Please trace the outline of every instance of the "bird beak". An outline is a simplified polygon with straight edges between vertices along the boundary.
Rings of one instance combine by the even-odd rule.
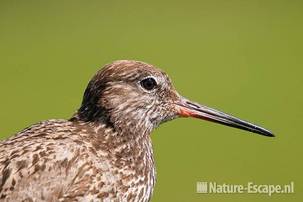
[[[266,129],[253,124],[232,116],[219,111],[190,101],[184,98],[181,98],[179,102],[176,105],[179,116],[184,117],[192,117],[206,120],[236,128],[242,129],[248,131],[262,135],[271,137],[275,137],[271,131],[267,130]]]

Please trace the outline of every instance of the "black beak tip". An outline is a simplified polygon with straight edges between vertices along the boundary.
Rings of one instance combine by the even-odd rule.
[[[269,137],[275,137],[275,136],[272,132],[267,130],[262,130],[264,131],[259,132],[259,134]]]
[[[272,133],[271,133],[267,136],[271,137],[275,137],[276,136]]]
[[[275,135],[271,133],[269,134],[268,134],[265,136],[271,137],[275,137]]]

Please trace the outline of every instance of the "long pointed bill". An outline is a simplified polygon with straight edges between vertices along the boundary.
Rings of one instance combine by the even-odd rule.
[[[265,136],[274,137],[273,133],[270,131],[258,126],[248,122],[244,121],[232,116],[211,108],[195,103],[192,102],[184,98],[181,98],[180,102],[175,104],[179,112],[179,115],[183,117],[193,117],[210,121],[218,123],[232,127],[241,129],[249,131],[255,133],[260,134]]]

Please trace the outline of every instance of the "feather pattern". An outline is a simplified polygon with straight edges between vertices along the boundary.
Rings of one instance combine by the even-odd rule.
[[[18,133],[14,136],[0,143],[0,200],[7,201],[129,201],[149,201],[153,191],[156,173],[154,163],[152,145],[150,137],[152,130],[165,120],[174,118],[176,114],[174,110],[168,110],[164,113],[158,113],[170,104],[161,100],[165,97],[165,92],[159,91],[159,94],[145,92],[139,84],[139,80],[149,75],[157,77],[158,82],[162,82],[161,88],[166,89],[169,94],[172,87],[168,78],[164,73],[150,65],[142,62],[125,60],[115,62],[106,66],[95,75],[89,83],[85,91],[81,107],[70,120],[47,120],[33,125]]]

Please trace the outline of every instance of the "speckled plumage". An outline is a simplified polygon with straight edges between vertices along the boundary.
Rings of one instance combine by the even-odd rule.
[[[150,136],[152,129],[165,119],[173,118],[174,114],[168,113],[159,119],[156,107],[162,101],[149,99],[143,91],[134,90],[137,86],[136,80],[150,74],[158,76],[165,84],[169,78],[163,73],[151,66],[141,62],[131,61],[118,61],[106,66],[96,74],[89,84],[85,92],[82,105],[76,114],[69,120],[50,120],[38,123],[24,130],[0,144],[0,199],[7,201],[91,201],[148,201],[151,197],[155,181],[155,172],[153,154]],[[168,88],[169,83],[162,87]]]
[[[90,81],[85,91],[81,107],[69,120],[51,120],[40,122],[25,129],[14,136],[0,143],[0,201],[101,201],[105,202],[116,201],[140,201],[145,202],[150,200],[153,191],[156,173],[154,163],[152,145],[150,137],[152,130],[162,123],[180,116],[186,117],[190,116],[205,119],[268,136],[273,136],[270,132],[262,128],[240,120],[212,109],[190,102],[178,94],[175,90],[166,74],[153,66],[142,62],[126,60],[121,60],[105,66]],[[142,81],[148,78],[153,82],[142,86]],[[156,83],[156,86],[149,86]]]
[[[1,168],[0,172],[4,173],[1,177],[2,184],[1,189],[1,198],[5,198],[8,201],[24,200],[43,201],[72,201],[76,200],[87,201],[91,201],[88,199],[117,199],[117,201],[138,201],[139,197],[144,198],[146,202],[151,194],[152,190],[147,188],[146,181],[151,188],[154,183],[154,169],[151,147],[149,137],[138,138],[132,143],[126,144],[127,138],[123,141],[115,141],[114,145],[112,140],[117,134],[110,128],[105,125],[100,125],[92,123],[78,122],[72,122],[64,120],[49,120],[35,125],[21,132],[12,138],[3,143],[0,148],[1,158]],[[151,153],[144,153],[147,151]]]

